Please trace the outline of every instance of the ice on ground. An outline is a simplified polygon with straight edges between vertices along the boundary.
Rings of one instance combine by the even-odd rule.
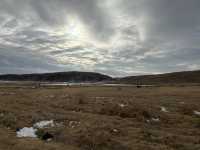
[[[113,132],[118,133],[119,131],[117,129],[113,129]]]
[[[51,121],[41,121],[37,123],[34,124],[35,129],[36,128],[41,128],[39,129],[49,127],[54,127],[55,125],[53,120],[49,120]]]
[[[198,111],[197,111],[192,112],[196,115],[200,116],[200,112]]]
[[[152,121],[157,122],[161,121],[160,120],[159,118],[152,118]]]
[[[108,97],[95,97],[95,99],[106,99]]]
[[[117,104],[121,107],[123,108],[127,105],[124,104]]]
[[[150,123],[150,120],[148,119],[145,121],[148,123]]]
[[[17,132],[17,137],[27,137],[36,138],[37,137],[36,133],[37,129],[32,128],[34,127],[27,128],[29,127],[25,127],[23,128],[18,131]]]
[[[75,127],[80,125],[80,122],[78,121],[70,121],[69,123],[69,127],[74,128],[75,128]]]
[[[60,125],[62,124],[55,124],[53,120],[49,120],[51,121],[41,121],[37,123],[34,124],[33,127],[27,128],[29,127],[25,127],[16,132],[17,133],[17,137],[28,137],[37,138],[37,137],[36,133],[38,129],[46,128],[51,127],[55,127],[53,126],[57,125],[55,126]]]
[[[164,112],[168,112],[168,111],[165,107],[161,107],[161,111]]]

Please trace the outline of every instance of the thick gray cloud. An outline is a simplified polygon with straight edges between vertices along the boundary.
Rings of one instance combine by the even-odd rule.
[[[200,48],[199,44],[200,40],[200,0],[131,0],[56,0],[0,0],[0,73],[23,73],[38,72],[61,71],[77,70],[86,71],[96,71],[115,76],[119,76],[140,74],[159,73],[176,71],[200,69]]]

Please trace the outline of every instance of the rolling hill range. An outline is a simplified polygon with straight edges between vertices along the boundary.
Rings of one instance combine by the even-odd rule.
[[[139,84],[178,84],[187,83],[185,84],[194,83],[200,83],[200,71],[187,71],[183,72],[178,72],[162,74],[152,75],[134,76],[132,76],[121,78],[119,80],[120,83]]]
[[[178,72],[162,74],[152,75],[132,76],[120,78],[113,78],[109,76],[98,73],[90,72],[81,72],[74,71],[70,72],[58,72],[54,73],[34,74],[26,74],[18,75],[14,74],[0,75],[0,80],[7,81],[32,81],[53,82],[100,82],[104,81],[114,83],[136,84],[181,84],[200,83],[200,71],[192,71]]]
[[[0,80],[9,81],[32,81],[55,82],[96,82],[112,80],[112,78],[106,75],[100,74],[101,73],[87,72],[79,72],[74,71],[70,72],[61,72],[53,73],[35,74],[28,74],[16,75],[14,74],[0,75]]]

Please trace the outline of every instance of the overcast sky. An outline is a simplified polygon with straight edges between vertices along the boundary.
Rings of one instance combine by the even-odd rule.
[[[75,70],[80,71],[93,71],[115,76],[120,76],[159,73],[188,70],[193,70],[200,69],[200,0],[0,0],[0,73],[23,73],[69,71]]]

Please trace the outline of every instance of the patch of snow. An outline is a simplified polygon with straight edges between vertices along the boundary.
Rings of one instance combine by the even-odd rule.
[[[42,128],[50,127],[54,127],[55,125],[53,120],[49,120],[51,121],[41,121],[37,123],[34,124],[34,127],[37,128],[41,129]]]
[[[113,132],[118,133],[119,131],[117,129],[113,129]]]
[[[95,99],[106,99],[108,97],[95,97]]]
[[[164,107],[161,107],[161,111],[164,112],[166,112],[167,114],[168,110]]]
[[[54,123],[54,121],[52,120],[48,121],[41,121],[34,124],[33,127],[27,128],[29,127],[25,127],[16,132],[18,138],[19,137],[28,137],[37,138],[37,137],[36,133],[38,129],[46,128],[51,127],[58,126],[62,126],[62,123]]]
[[[180,104],[185,104],[185,102],[180,102]]]
[[[148,123],[150,123],[150,120],[148,119],[145,121]]]
[[[118,87],[123,86],[134,86],[136,85],[128,84],[103,84],[100,86],[108,86],[115,87],[115,86],[117,87],[120,86]]]
[[[52,138],[47,139],[47,142],[51,142],[52,140]]]
[[[0,113],[0,117],[4,117],[4,113]]]
[[[159,118],[152,118],[152,121],[157,122],[161,121],[160,120]]]
[[[69,123],[69,127],[74,128],[79,125],[80,125],[80,122],[76,121],[70,121]]]
[[[124,104],[117,104],[121,107],[123,108],[127,105]]]
[[[197,111],[192,112],[196,115],[200,116],[200,112],[198,111]]]
[[[63,127],[64,126],[63,122],[55,123],[54,121],[54,127]]]
[[[37,129],[35,129],[32,127],[29,128],[25,127],[23,128],[18,131],[17,132],[17,137],[27,137],[36,138],[37,137],[36,133]]]

